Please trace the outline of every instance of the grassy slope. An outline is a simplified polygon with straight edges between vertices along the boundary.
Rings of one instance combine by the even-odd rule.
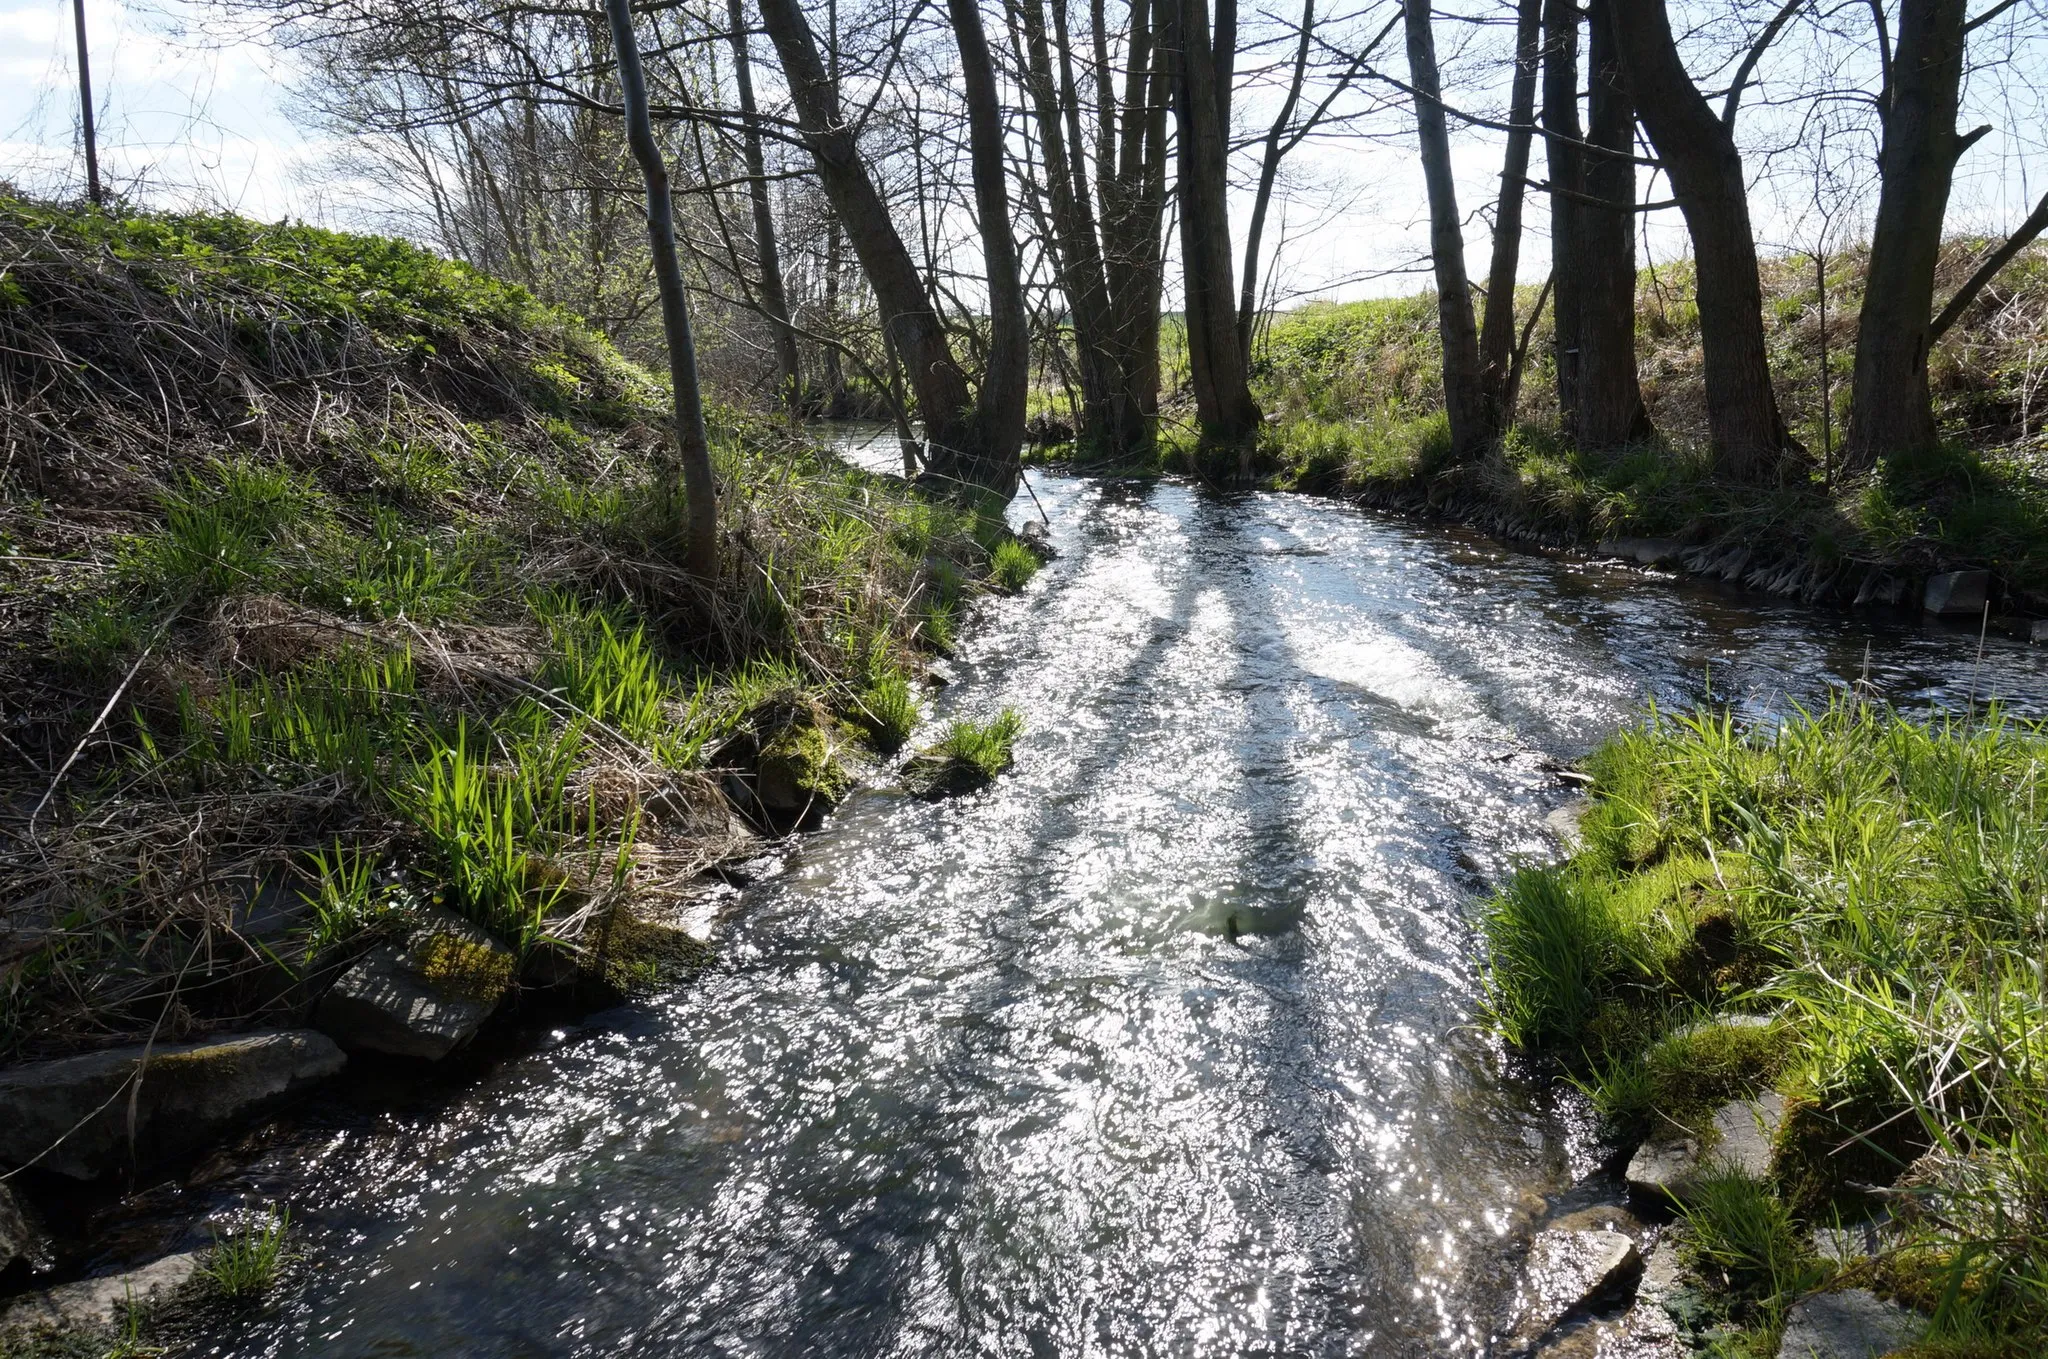
[[[1305,306],[1274,319],[1258,364],[1258,394],[1274,421],[1267,452],[1279,483],[1446,513],[1519,536],[1560,543],[1624,536],[1671,537],[1757,548],[1742,570],[1748,582],[1813,597],[1850,598],[1860,589],[1960,565],[1990,566],[2021,595],[2048,598],[2048,451],[2041,420],[2044,339],[2048,341],[2048,247],[2036,247],[2013,263],[1936,351],[1932,363],[1939,413],[1952,447],[1888,467],[1873,478],[1763,490],[1723,486],[1709,476],[1702,455],[1705,427],[1697,320],[1685,267],[1644,271],[1639,297],[1639,362],[1647,399],[1663,438],[1652,446],[1606,455],[1587,455],[1558,442],[1547,316],[1539,321],[1515,429],[1498,457],[1474,468],[1447,468],[1432,296]],[[1822,441],[1820,306],[1810,262],[1791,258],[1766,265],[1766,325],[1780,398],[1797,435],[1818,456]],[[1831,439],[1839,447],[1846,415],[1863,260],[1849,253],[1830,266],[1826,331]],[[1942,289],[1954,287],[1969,270],[1972,242],[1957,242],[1944,259]]]
[[[733,845],[739,827],[720,789],[777,741],[836,758],[862,737],[899,742],[919,715],[911,683],[922,649],[945,643],[956,601],[988,560],[966,519],[767,430],[727,421],[719,432],[725,577],[701,592],[677,568],[680,509],[662,474],[664,392],[581,324],[494,280],[396,241],[217,217],[85,216],[0,197],[0,487],[0,731],[9,745],[0,780],[0,1061],[157,1034],[159,1042],[296,1014],[310,983],[361,938],[428,900],[457,907],[521,949],[587,942],[620,898],[650,911]]]
[[[1723,718],[1657,719],[1608,741],[1587,763],[1596,782],[1581,849],[1563,866],[1523,869],[1485,909],[1488,1021],[1514,1045],[1555,1055],[1590,1094],[1616,1140],[1629,1144],[1667,1121],[1696,1128],[1717,1103],[1776,1085],[1789,1101],[1770,1183],[1723,1180],[1684,1223],[1682,1251],[1711,1285],[1705,1322],[1729,1327],[1728,1352],[1771,1355],[1786,1306],[1807,1290],[1842,1282],[1889,1290],[1937,1315],[1928,1353],[2033,1356],[2048,1339],[2048,998],[2040,974],[2048,936],[2047,730],[1997,719],[1975,725],[1920,725],[1846,700],[1824,714],[1798,717],[1773,731],[1742,731]],[[1844,1271],[1817,1258],[1802,1228],[1882,1209],[1897,1222],[1877,1259]],[[1720,1012],[1771,1015],[1770,1029],[1694,1028],[1696,1020]]]

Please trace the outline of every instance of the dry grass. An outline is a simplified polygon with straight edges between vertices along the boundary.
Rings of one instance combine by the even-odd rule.
[[[786,688],[848,716],[864,694],[918,669],[920,648],[946,635],[969,568],[986,556],[960,513],[839,465],[800,440],[724,415],[718,435],[723,576],[708,589],[682,572],[659,387],[575,321],[490,278],[396,242],[214,217],[87,216],[0,197],[0,791],[0,1061],[142,1038],[176,1039],[297,1014],[328,972],[393,917],[437,899],[534,943],[583,948],[619,901],[669,902],[752,833],[721,794],[720,754]]]

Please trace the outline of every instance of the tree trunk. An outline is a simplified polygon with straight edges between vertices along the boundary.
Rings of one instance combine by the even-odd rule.
[[[800,359],[780,261],[751,70],[745,15],[741,0],[728,0],[728,13],[735,64],[735,78],[744,127],[743,145],[754,218],[757,263],[761,276],[761,299],[775,332],[779,393],[793,416],[800,412],[803,399]]]
[[[1570,433],[1580,448],[1604,449],[1646,440],[1655,434],[1640,390],[1635,351],[1635,220],[1634,107],[1616,47],[1612,11],[1616,0],[1591,0],[1587,11],[1589,86],[1587,141],[1597,148],[1584,154],[1584,188],[1591,202],[1578,204],[1578,281],[1580,288],[1576,429]]]
[[[1669,176],[1693,241],[1709,429],[1717,473],[1728,480],[1758,482],[1780,478],[1803,467],[1804,455],[1784,424],[1771,382],[1762,319],[1761,287],[1742,163],[1728,127],[1717,117],[1683,66],[1672,36],[1664,0],[1629,0],[1612,10],[1617,44],[1641,120]]]
[[[1103,198],[1103,249],[1113,349],[1120,371],[1111,404],[1112,447],[1134,454],[1152,448],[1158,410],[1168,118],[1177,71],[1171,50],[1162,49],[1159,32],[1168,22],[1159,6],[1132,0],[1123,123],[1118,132],[1114,195]]]
[[[1422,162],[1427,189],[1431,226],[1431,250],[1438,293],[1439,324],[1443,353],[1443,386],[1454,457],[1464,459],[1482,452],[1498,433],[1490,418],[1465,261],[1461,219],[1456,199],[1447,129],[1434,48],[1431,11],[1425,0],[1409,0],[1404,9],[1404,24]]]
[[[1077,441],[1086,453],[1107,452],[1101,446],[1109,432],[1111,395],[1117,376],[1110,351],[1109,299],[1094,214],[1086,195],[1085,176],[1077,176],[1069,148],[1073,94],[1071,77],[1055,85],[1042,0],[1013,0],[1012,12],[1023,32],[1026,84],[1038,125],[1051,207],[1053,262],[1069,307],[1081,395]],[[1062,30],[1062,67],[1069,61]]]
[[[1966,0],[1902,0],[1889,106],[1884,112],[1880,166],[1881,188],[1858,331],[1845,466],[1866,469],[1887,453],[1916,451],[1933,445],[1937,439],[1928,376],[1935,275],[1954,166],[1967,144],[1955,129],[1965,41]]]
[[[718,570],[716,489],[702,407],[691,329],[676,248],[668,172],[652,132],[644,80],[628,0],[606,0],[619,74],[629,143],[646,184],[648,229],[669,357],[686,514],[685,566],[692,577],[707,583],[715,579]]]
[[[1020,264],[1009,204],[1003,109],[977,0],[948,0],[968,114],[970,167],[983,250],[984,275],[990,319],[989,342],[974,411],[975,438],[968,447],[956,449],[958,464],[949,468],[940,454],[928,472],[997,491],[1007,500],[1021,475],[1021,453],[1029,385],[1029,334]]]
[[[1238,340],[1227,196],[1227,126],[1222,120],[1228,105],[1227,76],[1230,54],[1211,48],[1207,0],[1161,0],[1172,16],[1171,46],[1177,59],[1174,105],[1177,129],[1179,205],[1188,354],[1199,422],[1205,443],[1247,448],[1259,426],[1262,415],[1249,390],[1246,356]],[[1234,3],[1223,0],[1232,22],[1229,31],[1234,41]]]
[[[1543,0],[1519,0],[1515,70],[1511,86],[1509,119],[1479,346],[1481,360],[1483,398],[1490,408],[1486,419],[1496,433],[1507,428],[1514,418],[1511,376],[1516,351],[1515,294],[1537,83],[1543,44],[1541,25]]]
[[[1576,0],[1544,0],[1543,120],[1550,193],[1552,268],[1553,354],[1560,427],[1569,439],[1576,432],[1581,343],[1580,216],[1584,177],[1578,97],[1578,52],[1580,13]]]
[[[971,161],[983,234],[991,323],[990,352],[978,409],[966,373],[954,356],[919,272],[861,158],[853,128],[842,114],[836,84],[825,71],[798,0],[761,0],[762,20],[778,52],[798,122],[826,193],[873,291],[890,342],[904,364],[931,452],[927,473],[954,491],[985,487],[1006,494],[1015,488],[1022,434],[1028,357],[1014,238],[1010,234],[999,122],[990,63],[973,0],[952,0],[950,8],[960,46],[970,112]]]

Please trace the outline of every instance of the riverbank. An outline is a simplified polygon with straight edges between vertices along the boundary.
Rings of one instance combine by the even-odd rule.
[[[1919,723],[1844,697],[1825,709],[1750,728],[1718,715],[1656,716],[1606,742],[1583,763],[1593,782],[1576,852],[1560,865],[1520,869],[1481,913],[1488,958],[1484,1019],[1514,1047],[1555,1060],[1597,1109],[1639,1202],[1676,1213],[1662,1304],[1674,1323],[1718,1354],[1776,1355],[1782,1334],[1822,1313],[1854,1314],[1915,1354],[2019,1358],[2048,1341],[2048,1099],[2048,1012],[2039,975],[2048,833],[2036,807],[2048,778],[2048,730],[1996,716]]]
[[[1810,479],[1778,487],[1719,482],[1705,457],[1704,372],[1689,268],[1683,263],[1641,271],[1638,287],[1638,372],[1658,437],[1642,446],[1602,452],[1575,449],[1559,439],[1549,312],[1542,310],[1529,334],[1514,427],[1487,457],[1461,465],[1450,460],[1433,294],[1303,306],[1269,317],[1255,351],[1253,391],[1269,416],[1252,463],[1261,485],[1326,495],[1482,531],[1508,542],[1611,556],[1813,603],[1927,605],[1929,580],[1957,572],[1984,572],[1932,597],[1946,612],[1978,619],[1983,602],[2027,636],[2033,618],[2048,616],[2048,488],[2039,397],[2048,347],[2048,247],[2035,246],[2018,256],[1945,335],[1930,361],[1938,418],[1950,444],[1852,477],[1833,465],[1846,418],[1864,259],[1853,250],[1831,261],[1824,304],[1810,261],[1788,256],[1764,261],[1765,333],[1781,408],[1813,459]],[[1163,334],[1164,412],[1157,455],[1139,470],[1171,470],[1226,484],[1241,476],[1236,451],[1209,456],[1195,445],[1179,331],[1170,323]],[[1940,271],[1944,290],[1968,277],[1983,243],[1959,238],[1945,245]],[[1520,313],[1539,307],[1539,289],[1519,290]],[[1048,461],[1072,457],[1071,443],[1039,450]]]
[[[353,1062],[434,1062],[535,1003],[597,1006],[702,965],[717,866],[816,820],[921,721],[920,677],[983,576],[1012,587],[1033,567],[1001,526],[847,467],[806,439],[727,412],[717,418],[722,575],[706,585],[681,570],[679,492],[665,475],[666,393],[583,324],[494,279],[396,241],[212,216],[87,215],[0,197],[0,343],[6,347],[0,558],[0,688],[6,693],[0,868],[0,1270],[15,1289],[98,1260],[93,1242],[69,1239],[65,1206],[82,1184],[143,1183]]]

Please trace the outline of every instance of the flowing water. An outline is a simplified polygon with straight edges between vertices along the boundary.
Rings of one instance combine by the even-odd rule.
[[[1033,476],[1061,555],[1023,595],[979,607],[938,714],[1021,710],[1017,769],[989,792],[937,804],[862,792],[735,903],[713,968],[680,993],[602,1014],[493,1062],[480,1085],[371,1112],[315,1111],[288,1149],[295,1221],[312,1263],[288,1301],[211,1342],[230,1355],[1474,1355],[1487,1351],[1521,1234],[1598,1167],[1583,1120],[1522,1081],[1471,1022],[1476,998],[1471,903],[1519,858],[1557,852],[1545,818],[1571,796],[1554,771],[1653,699],[1686,705],[1706,690],[1762,713],[1865,675],[1892,700],[1919,709],[1997,697],[2048,710],[2048,684],[2029,649],[1953,631],[1714,596],[1606,566],[1545,560],[1316,499]]]

